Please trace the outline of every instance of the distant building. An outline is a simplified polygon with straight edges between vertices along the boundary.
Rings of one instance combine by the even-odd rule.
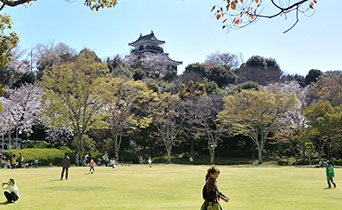
[[[165,77],[165,75],[176,75],[177,73],[177,66],[182,64],[182,62],[173,60],[169,57],[168,53],[164,53],[164,52],[163,48],[159,45],[165,44],[165,41],[164,41],[157,39],[152,30],[151,33],[147,35],[144,35],[140,34],[139,38],[135,41],[131,43],[128,45],[135,48],[131,50],[131,55],[138,55],[142,57],[143,58],[147,55],[153,56],[158,60],[154,60],[154,65],[164,66],[162,67],[164,68],[157,68],[158,74],[161,77]],[[150,77],[155,77],[154,74],[150,74],[149,73]],[[151,69],[145,69],[143,70],[151,71]],[[154,68],[156,67],[152,67],[150,68]],[[154,72],[155,74],[155,70],[153,70]],[[166,71],[168,72],[163,72]]]

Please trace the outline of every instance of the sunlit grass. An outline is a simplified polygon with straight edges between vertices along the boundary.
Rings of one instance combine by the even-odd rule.
[[[208,166],[166,165],[155,165],[151,168],[146,165],[133,165],[114,168],[97,167],[95,174],[88,174],[89,167],[71,167],[69,173],[69,180],[59,181],[61,168],[51,167],[8,170],[0,169],[0,178],[2,182],[6,181],[10,178],[14,178],[19,188],[20,198],[16,204],[4,205],[5,197],[0,194],[0,209],[26,209],[30,210],[47,209],[111,209],[162,210],[175,209],[198,210],[202,202],[201,191],[204,184],[204,177]],[[312,209],[322,210],[337,209],[341,207],[342,201],[342,182],[339,182],[339,178],[342,174],[342,168],[335,169],[337,189],[324,189],[327,185],[325,178],[325,170],[313,168],[283,167],[220,166],[221,174],[218,180],[219,189],[232,200],[228,203],[222,203],[223,209],[264,210],[278,210],[282,209],[305,210]]]

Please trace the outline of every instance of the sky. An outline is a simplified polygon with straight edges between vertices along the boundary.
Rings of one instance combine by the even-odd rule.
[[[146,35],[153,31],[157,39],[165,41],[164,50],[173,60],[182,61],[184,65],[178,66],[178,74],[181,74],[185,67],[192,63],[203,63],[208,55],[217,52],[241,55],[244,62],[254,55],[258,55],[267,58],[274,58],[278,63],[283,71],[288,74],[299,74],[304,76],[312,69],[318,69],[324,72],[331,70],[342,70],[342,31],[341,16],[342,0],[317,0],[318,4],[315,5],[315,13],[309,17],[300,14],[298,24],[286,34],[282,33],[294,24],[294,14],[273,19],[262,19],[255,23],[239,30],[224,30],[220,21],[216,20],[211,10],[214,5],[222,2],[222,0],[118,0],[118,5],[114,8],[92,11],[83,5],[84,0],[75,0],[71,3],[66,0],[38,0],[32,2],[30,6],[5,7],[2,12],[10,14],[14,23],[13,29],[20,37],[20,47],[28,53],[38,44],[53,42],[57,44],[61,42],[79,51],[85,48],[92,50],[102,59],[119,55],[123,57],[129,54],[131,47],[127,44],[138,39],[140,34]],[[265,11],[270,12],[266,6]]]

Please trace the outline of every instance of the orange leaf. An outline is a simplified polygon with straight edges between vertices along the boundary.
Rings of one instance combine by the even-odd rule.
[[[216,6],[213,6],[211,10],[211,13],[215,8]]]
[[[223,12],[223,8],[222,7],[220,8],[221,12]]]
[[[221,15],[219,14],[217,14],[216,17],[217,20],[220,19]]]
[[[240,0],[241,3],[243,3],[243,0]]]
[[[309,6],[311,9],[315,9],[313,7],[313,3],[311,2]]]
[[[256,3],[258,3],[258,0],[255,0]]]
[[[240,22],[239,18],[235,23],[236,23],[237,26]]]
[[[312,1],[317,4],[317,1],[316,0]]]
[[[223,25],[222,28],[223,29],[227,26],[225,25]]]
[[[228,20],[226,18],[222,23],[224,23]]]
[[[227,4],[226,9],[228,12],[230,4]]]
[[[236,2],[234,0],[231,4],[231,9],[235,10],[236,8]]]
[[[251,14],[250,13],[250,17],[252,20],[254,16]]]

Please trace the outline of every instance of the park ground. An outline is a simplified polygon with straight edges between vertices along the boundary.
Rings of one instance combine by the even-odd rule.
[[[140,210],[169,210],[173,209],[198,210],[203,201],[201,193],[205,180],[206,171],[209,165],[198,165],[194,166],[184,165],[155,165],[151,168],[146,165],[131,165],[114,168],[106,167],[96,167],[96,174],[88,174],[89,167],[71,167],[68,180],[60,180],[61,167],[49,167],[14,169],[0,169],[0,181],[4,182],[13,177],[20,191],[20,200],[14,204],[5,204],[6,199],[1,192],[0,198],[0,209],[22,209],[26,210],[53,209],[60,210],[64,209],[91,210],[98,209],[105,210],[110,209],[117,210],[121,209]],[[335,210],[342,207],[342,168],[335,168],[337,188],[327,189],[325,174],[325,169],[319,168],[284,166],[242,166],[218,166],[221,172],[218,182],[219,189],[231,199],[228,203],[222,203],[222,207],[226,210],[238,209],[243,210]]]

